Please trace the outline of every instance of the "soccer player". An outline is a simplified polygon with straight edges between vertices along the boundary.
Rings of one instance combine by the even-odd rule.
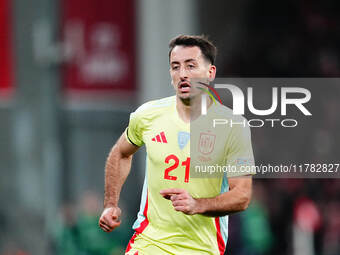
[[[174,254],[188,255],[203,254],[224,254],[227,240],[227,227],[229,214],[246,210],[251,198],[252,180],[249,176],[229,178],[227,173],[214,178],[191,178],[190,164],[194,163],[199,164],[208,163],[212,165],[232,165],[239,169],[243,162],[253,161],[253,155],[249,127],[223,125],[219,127],[219,137],[206,123],[198,124],[202,131],[197,141],[191,141],[190,124],[200,120],[193,110],[193,102],[199,101],[204,90],[195,88],[192,80],[199,79],[214,80],[216,72],[215,66],[216,48],[206,37],[198,36],[180,35],[172,40],[169,45],[170,74],[176,95],[158,100],[147,102],[130,115],[130,123],[111,151],[107,159],[105,171],[105,188],[104,209],[98,224],[105,232],[110,232],[120,225],[120,218],[121,211],[118,204],[121,189],[130,171],[132,156],[141,146],[145,145],[147,153],[145,178],[139,213],[133,227],[135,231],[126,249],[126,255],[143,254],[151,255]],[[233,116],[230,109],[218,103],[213,103],[211,98],[208,98],[207,107],[213,116],[233,120],[239,123],[245,119],[241,116]],[[194,158],[189,149],[196,150]],[[233,176],[246,175],[240,171]]]

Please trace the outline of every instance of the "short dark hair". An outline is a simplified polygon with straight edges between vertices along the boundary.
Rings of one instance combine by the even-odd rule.
[[[186,46],[188,47],[195,46],[199,47],[204,57],[212,64],[216,63],[215,62],[216,57],[217,53],[217,49],[216,47],[206,36],[202,35],[179,35],[171,40],[169,44],[169,61],[171,53],[175,46]]]

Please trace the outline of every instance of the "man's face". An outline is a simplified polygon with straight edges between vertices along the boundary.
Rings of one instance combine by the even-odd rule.
[[[204,57],[199,47],[195,46],[175,46],[172,51],[170,57],[170,73],[173,85],[177,95],[180,99],[185,100],[190,99],[200,94],[201,90],[197,89],[197,81],[207,82],[213,80],[215,77],[216,71],[216,67],[208,62]]]

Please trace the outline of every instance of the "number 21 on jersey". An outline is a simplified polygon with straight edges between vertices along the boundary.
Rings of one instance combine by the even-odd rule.
[[[172,164],[172,165],[165,169],[164,175],[164,179],[172,180],[176,181],[177,180],[177,176],[170,175],[170,172],[174,170],[178,167],[180,162],[179,158],[175,155],[173,154],[169,154],[165,159],[165,163],[168,164]],[[181,162],[181,166],[184,166],[185,168],[185,175],[184,182],[188,183],[189,181],[190,162],[190,157],[187,157],[187,159],[185,161]]]

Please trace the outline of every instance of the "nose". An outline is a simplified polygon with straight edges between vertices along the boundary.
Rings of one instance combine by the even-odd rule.
[[[179,73],[181,81],[182,80],[187,80],[188,78],[188,76],[186,68],[182,67],[180,69],[180,73]]]

